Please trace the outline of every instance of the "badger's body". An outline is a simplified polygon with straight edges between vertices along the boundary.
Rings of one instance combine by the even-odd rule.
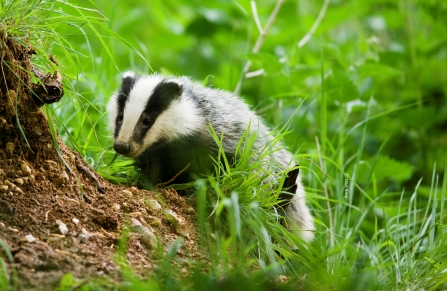
[[[107,107],[111,129],[114,135],[114,148],[119,153],[135,159],[137,164],[153,183],[165,182],[183,170],[187,165],[192,164],[182,176],[188,178],[189,173],[206,173],[212,169],[211,156],[217,157],[218,147],[210,131],[210,125],[219,137],[223,136],[222,145],[227,156],[231,158],[244,132],[249,128],[249,134],[253,133],[257,136],[253,149],[255,158],[266,145],[270,145],[273,138],[271,133],[262,120],[238,97],[229,92],[204,87],[186,77],[169,77],[156,74],[144,76],[138,76],[131,72],[124,73],[122,86],[112,97]],[[298,176],[296,180],[296,192],[286,209],[286,218],[289,229],[300,234],[302,238],[308,241],[312,240],[314,227],[312,217],[305,203],[305,193]],[[277,172],[283,171],[295,165],[293,155],[280,145],[276,144],[266,163]]]

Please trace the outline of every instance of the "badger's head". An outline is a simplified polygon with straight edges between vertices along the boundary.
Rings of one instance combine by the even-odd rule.
[[[183,84],[177,78],[167,78],[161,75],[139,76],[132,72],[126,72],[123,76],[121,88],[113,94],[107,108],[111,130],[114,136],[114,148],[116,152],[125,156],[136,158],[152,146],[163,146],[179,138],[193,134],[199,128],[202,119],[198,110],[190,98],[184,94]]]

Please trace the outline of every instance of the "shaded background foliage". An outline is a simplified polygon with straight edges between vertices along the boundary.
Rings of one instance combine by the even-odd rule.
[[[179,75],[188,75],[200,81],[207,79],[209,85],[233,91],[241,76],[242,68],[248,59],[253,62],[250,72],[263,69],[263,74],[244,81],[241,94],[273,126],[283,123],[290,118],[298,105],[304,100],[304,104],[293,117],[292,127],[294,131],[286,140],[287,145],[301,153],[316,153],[315,136],[319,136],[326,154],[335,159],[346,160],[359,148],[362,129],[354,130],[341,152],[333,151],[343,131],[347,131],[364,118],[370,102],[370,116],[408,105],[412,105],[369,122],[362,167],[367,167],[384,143],[383,149],[376,165],[375,175],[383,188],[398,189],[403,185],[413,187],[420,177],[424,177],[423,185],[429,183],[433,167],[442,173],[446,157],[447,137],[447,106],[446,102],[447,80],[447,5],[442,1],[404,1],[388,0],[364,1],[358,0],[330,2],[325,16],[313,37],[301,49],[296,45],[310,29],[323,5],[323,1],[285,1],[258,54],[250,53],[259,34],[249,1],[96,1],[92,8],[100,8],[109,19],[108,27],[137,48],[148,61],[151,67],[133,51],[114,38],[108,39],[105,47],[96,39],[87,37],[92,33],[90,27],[82,28],[86,35],[71,35],[70,26],[63,31],[74,48],[81,53],[82,71],[72,71],[70,67],[63,68],[73,80],[76,91],[80,93],[93,123],[100,119],[95,128],[98,136],[96,146],[105,147],[107,133],[104,129],[104,103],[119,84],[119,73],[129,69],[144,73],[154,71]],[[81,119],[68,129],[82,145],[90,145],[91,131],[85,125],[88,121],[73,109],[72,119]],[[256,5],[260,21],[264,26],[276,1],[257,1]],[[327,116],[323,120],[320,114],[322,106],[327,106]],[[83,148],[84,155],[94,156],[96,152]],[[69,110],[65,104],[56,105],[60,111]],[[321,104],[323,91],[328,104]],[[323,122],[327,130],[322,137],[321,129]],[[345,163],[347,173],[353,163]],[[109,50],[113,61],[105,50]]]

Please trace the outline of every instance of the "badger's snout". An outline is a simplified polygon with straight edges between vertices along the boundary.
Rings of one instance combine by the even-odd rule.
[[[129,155],[131,151],[131,145],[127,143],[123,142],[120,142],[118,141],[114,143],[114,148],[116,152],[125,156]]]

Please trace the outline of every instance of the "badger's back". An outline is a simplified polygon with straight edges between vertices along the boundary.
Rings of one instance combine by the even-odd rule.
[[[205,117],[206,122],[211,125],[219,137],[223,134],[223,139],[222,144],[228,156],[233,154],[243,134],[248,130],[248,135],[256,135],[256,139],[253,150],[255,153],[254,158],[257,158],[256,153],[260,153],[267,146],[273,146],[272,152],[269,156],[279,168],[276,170],[283,170],[290,165],[293,165],[293,156],[284,147],[281,142],[272,144],[272,141],[274,137],[260,116],[250,109],[248,105],[239,97],[227,91],[205,87],[198,83],[192,82],[188,77],[181,77],[181,82],[187,84],[191,90],[185,90],[185,98],[190,98],[196,105],[201,110],[201,114]],[[215,142],[207,131],[207,125],[204,125],[205,138],[211,139],[207,143],[215,145]]]

